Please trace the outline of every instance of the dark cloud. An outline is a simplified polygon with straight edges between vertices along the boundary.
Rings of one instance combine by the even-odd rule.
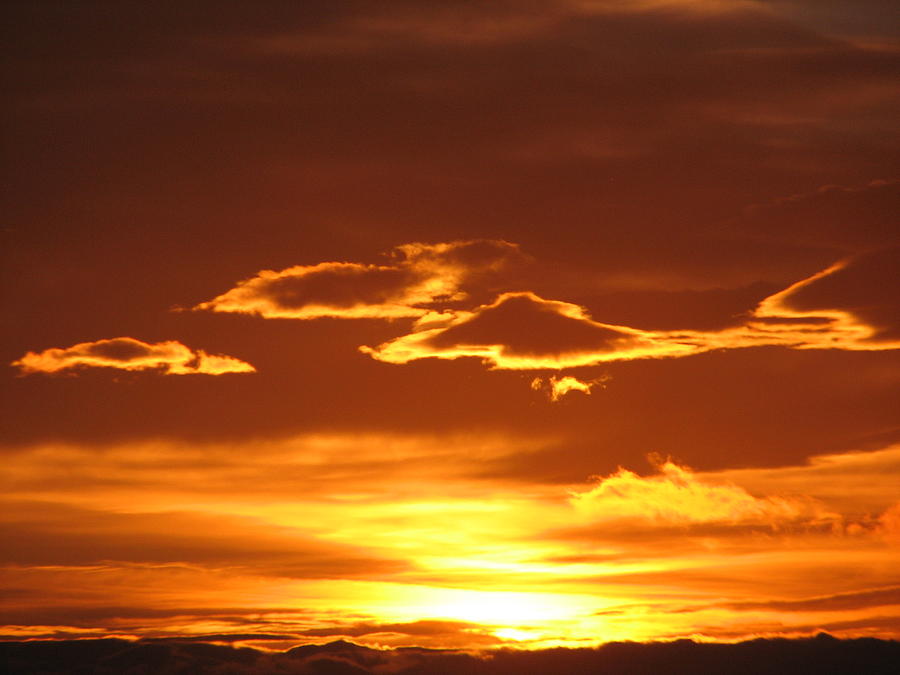
[[[861,619],[813,621],[794,626],[795,634],[811,633],[819,631],[839,632],[844,631],[854,632],[858,634],[867,634],[878,631],[888,631],[895,634],[900,624],[900,619],[895,616],[876,616]],[[760,621],[751,623],[746,623],[732,629],[713,626],[704,627],[708,634],[720,639],[738,639],[745,634],[742,629],[764,634],[778,633],[783,627],[782,623]],[[893,673],[889,670],[883,671],[877,670],[875,672]],[[890,643],[897,644],[897,640]],[[850,669],[845,672],[854,672]],[[842,672],[841,669],[834,672]]]
[[[264,673],[356,675],[391,673],[398,675],[511,675],[515,673],[554,673],[558,675],[581,675],[588,672],[609,675],[642,672],[663,672],[680,674],[733,673],[737,675],[754,675],[760,672],[807,672],[838,673],[865,672],[874,675],[893,673],[900,653],[899,643],[868,638],[841,641],[823,633],[813,638],[771,640],[761,639],[733,644],[698,643],[688,640],[658,643],[610,643],[595,649],[555,649],[532,651],[498,650],[481,654],[417,649],[377,650],[342,641],[321,645],[311,645],[276,654],[216,645],[163,642],[127,642],[119,640],[90,640],[59,642],[9,642],[0,644],[0,651],[19,675],[59,675],[72,672],[72,666],[96,674],[136,675],[150,668],[157,674],[227,672],[236,675],[260,675]]]
[[[422,620],[408,623],[358,623],[345,626],[335,626],[302,631],[302,635],[314,637],[324,637],[340,635],[358,637],[381,633],[398,633],[406,635],[442,635],[448,633],[456,633],[469,629],[475,629],[479,628],[478,624],[455,621]]]
[[[900,604],[900,588],[896,587],[866,591],[843,593],[800,600],[780,600],[731,603],[726,606],[730,609],[751,611],[762,610],[769,610],[793,612],[801,612],[818,611],[823,612],[852,610],[896,605]]]

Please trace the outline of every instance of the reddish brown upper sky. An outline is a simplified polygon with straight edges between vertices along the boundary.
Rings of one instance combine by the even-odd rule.
[[[541,0],[533,2],[326,1],[245,3],[46,2],[6,3],[4,71],[3,312],[2,452],[63,493],[81,489],[49,474],[38,449],[66,447],[103,463],[148,443],[164,456],[180,447],[200,466],[227,448],[278,447],[297,438],[386,439],[420,439],[423,476],[450,461],[431,441],[453,437],[453,474],[514,499],[518,491],[565,489],[622,468],[647,475],[649,452],[728,480],[751,480],[739,471],[805,471],[812,457],[883,451],[900,440],[898,89],[900,53],[894,3],[887,0],[634,0]],[[97,532],[127,532],[117,505],[36,492],[15,472],[10,498],[40,501],[27,518],[31,553],[65,521],[62,508],[98,509]],[[341,476],[346,494],[389,490],[371,475],[373,458],[346,450]],[[147,492],[135,509],[170,510],[141,454]],[[246,560],[251,541],[244,524],[232,527],[241,544],[200,560]],[[119,540],[108,557],[142,564],[141,546]],[[494,439],[503,450],[468,452],[460,438]],[[420,565],[391,551],[372,570]],[[307,547],[326,561],[343,553],[315,540]],[[746,485],[748,500],[774,498],[760,481]],[[872,530],[891,503],[866,504]],[[85,483],[126,480],[111,466]],[[280,485],[275,462],[253,479]],[[265,547],[281,547],[281,532],[259,535]],[[197,514],[181,514],[173,527],[189,529]],[[303,535],[329,540],[330,515],[320,531]],[[249,513],[219,504],[223,519]],[[807,588],[788,602],[829,593]],[[15,566],[46,560],[22,553]],[[92,562],[73,552],[72,565]]]

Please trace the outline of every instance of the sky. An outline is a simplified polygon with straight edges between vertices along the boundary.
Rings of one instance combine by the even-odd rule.
[[[643,0],[206,2],[166,3],[31,0],[6,2],[2,256],[2,417],[0,421],[0,639],[189,638],[274,650],[344,638],[367,646],[530,649],[683,638],[718,641],[815,635],[900,638],[900,137],[897,132],[900,49],[894,3],[887,0]]]

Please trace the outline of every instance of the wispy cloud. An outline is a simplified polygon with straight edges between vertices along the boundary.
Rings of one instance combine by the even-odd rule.
[[[129,337],[119,337],[76,344],[67,348],[51,348],[38,352],[29,352],[11,364],[24,374],[43,373],[56,373],[62,371],[75,371],[86,368],[110,368],[131,371],[156,371],[168,375],[202,374],[217,375],[232,373],[251,373],[256,371],[251,364],[230,356],[209,354],[203,350],[193,350],[177,341],[167,341],[155,343],[148,343]]]
[[[455,359],[465,357],[477,357],[496,368],[513,369],[557,369],[591,365],[607,361],[681,355],[700,351],[697,345],[681,341],[669,334],[657,334],[627,327],[600,323],[592,320],[584,308],[571,303],[544,299],[530,292],[503,293],[496,301],[473,310],[428,314],[418,321],[413,332],[385,343],[375,348],[361,347],[362,351],[379,360],[391,363],[404,363],[423,358]]]
[[[830,348],[856,350],[900,349],[900,295],[896,282],[900,275],[900,248],[894,247],[869,253],[842,261],[763,300],[754,313],[754,318],[760,321],[749,324],[755,329],[769,334],[776,345],[781,337],[786,341],[795,341],[796,348]]]
[[[713,350],[773,346],[803,349],[882,350],[900,348],[900,299],[885,291],[900,272],[900,249],[887,249],[839,262],[764,299],[748,316],[743,325],[718,331],[654,331],[594,321],[583,306],[544,298],[530,292],[503,293],[495,302],[472,309],[427,313],[418,320],[412,332],[374,347],[363,346],[360,350],[383,362],[401,364],[424,358],[455,359],[466,357],[480,358],[493,369],[565,369],[613,361],[686,356]]]
[[[377,265],[348,262],[324,262],[313,265],[299,265],[279,271],[264,270],[210,301],[198,304],[194,309],[259,315],[264,318],[315,319],[324,317],[352,319],[367,318],[386,319],[422,317],[428,311],[426,307],[440,301],[454,301],[466,298],[466,282],[495,272],[522,256],[516,245],[497,240],[473,240],[433,244],[412,243],[395,247],[390,264]]]
[[[546,378],[537,377],[532,380],[531,387],[536,391],[544,391],[552,402],[559,401],[562,397],[571,392],[580,392],[586,395],[590,394],[593,387],[603,384],[609,378],[605,377],[596,378],[588,380],[581,380],[573,376],[560,376],[562,377],[550,376]]]
[[[738,485],[711,480],[697,475],[688,468],[668,460],[657,463],[658,475],[643,477],[624,469],[600,480],[589,490],[572,493],[571,501],[576,510],[592,520],[634,519],[664,523],[761,523],[776,526],[782,523],[811,519],[829,521],[838,517],[827,512],[820,504],[808,499],[788,498],[775,496],[755,497]]]

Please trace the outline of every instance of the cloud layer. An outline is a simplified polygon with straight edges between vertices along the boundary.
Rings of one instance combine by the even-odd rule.
[[[674,461],[657,461],[653,472],[643,476],[625,469],[570,485],[504,483],[484,474],[495,458],[517,451],[524,457],[535,446],[473,439],[364,437],[348,435],[203,447],[165,442],[104,448],[49,446],[21,449],[5,457],[0,528],[5,539],[17,543],[0,559],[0,575],[19,592],[0,598],[0,622],[9,636],[89,635],[98,630],[144,638],[235,634],[234,641],[284,647],[309,638],[354,637],[370,645],[488,646],[503,643],[536,647],[596,639],[646,639],[661,635],[717,634],[723,628],[760,634],[803,634],[828,626],[844,635],[892,635],[900,625],[883,589],[900,587],[900,576],[884,569],[900,562],[896,493],[900,448],[820,457],[809,464],[769,469],[694,471]],[[840,601],[819,603],[824,583]]]
[[[871,640],[838,640],[824,633],[814,638],[775,641],[757,640],[728,645],[699,643],[687,640],[655,644],[613,643],[594,649],[561,649],[527,652],[497,650],[484,652],[416,649],[394,650],[372,649],[342,640],[324,644],[308,644],[275,654],[247,648],[235,649],[225,646],[231,636],[208,636],[208,640],[219,644],[204,644],[203,635],[185,643],[176,640],[129,642],[116,639],[58,643],[22,642],[4,644],[0,653],[21,675],[65,675],[73,666],[86,672],[104,672],[112,669],[122,675],[141,675],[150,667],[159,675],[173,675],[189,672],[226,672],[233,675],[258,675],[263,672],[290,675],[332,674],[337,675],[450,675],[464,673],[472,675],[506,675],[532,673],[625,675],[636,672],[659,672],[700,674],[726,672],[743,675],[772,671],[773,667],[803,668],[813,672],[848,672],[889,673],[900,656],[900,647],[895,642]],[[252,634],[237,637],[254,638]]]

